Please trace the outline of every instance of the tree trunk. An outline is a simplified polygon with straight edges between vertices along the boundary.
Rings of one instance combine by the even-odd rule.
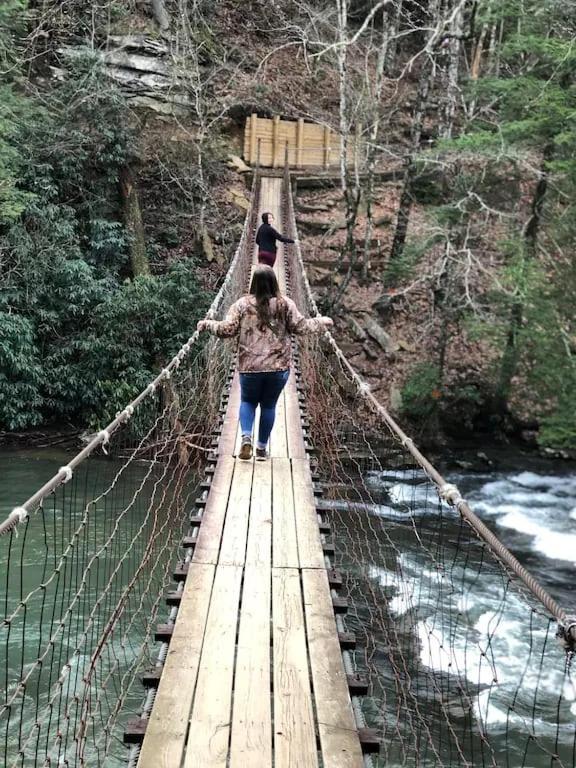
[[[443,138],[451,138],[453,129],[453,124],[457,108],[457,104],[460,94],[459,79],[461,44],[461,39],[463,35],[463,27],[464,15],[463,8],[461,5],[455,14],[450,27],[450,37],[448,43],[448,57],[447,76],[446,99],[444,111],[443,122],[440,133]]]
[[[403,254],[413,201],[412,186],[416,173],[416,167],[415,162],[421,139],[423,124],[430,86],[433,72],[431,66],[428,61],[423,67],[418,88],[417,104],[414,116],[411,141],[411,154],[406,158],[405,167],[406,167],[403,186],[398,207],[396,227],[390,254],[390,262],[398,261]]]
[[[374,172],[376,161],[381,112],[380,104],[384,79],[387,69],[387,64],[389,57],[390,36],[393,32],[399,10],[400,2],[393,11],[384,8],[382,23],[382,35],[376,65],[374,91],[370,94],[371,104],[371,123],[367,156],[365,188],[364,192],[366,204],[366,223],[364,241],[364,250],[362,270],[362,278],[365,282],[367,277],[369,258],[368,256],[373,227]],[[388,24],[392,13],[394,18],[393,22]]]
[[[164,0],[151,0],[151,4],[153,15],[161,31],[166,32],[170,26],[170,18],[165,6]]]
[[[384,69],[385,73],[390,74],[394,71],[396,58],[397,46],[397,41],[396,36],[398,31],[402,9],[403,0],[396,0],[392,8],[385,8],[386,18],[385,22],[387,26],[386,34],[387,42],[385,54]]]
[[[348,82],[347,73],[348,29],[348,0],[337,0],[338,18],[338,38],[337,59],[339,79],[339,117],[340,139],[340,174],[341,188],[346,208],[346,227],[347,233],[345,246],[341,256],[340,265],[348,255],[349,263],[348,273],[336,292],[335,298],[329,301],[329,306],[333,312],[341,300],[350,281],[356,257],[354,234],[361,191],[359,185],[359,180],[357,164],[357,153],[355,153],[355,181],[354,186],[351,190],[348,177],[348,156],[350,125],[349,107],[347,89]]]
[[[413,198],[412,191],[412,184],[416,173],[415,162],[419,150],[428,98],[429,91],[436,67],[433,58],[435,54],[430,50],[422,65],[419,80],[417,99],[412,125],[411,138],[411,149],[405,160],[405,171],[403,188],[401,193],[397,215],[397,221],[389,259],[391,263],[401,258],[404,249],[410,217]],[[431,31],[426,46],[432,48],[439,35],[441,29],[440,10],[439,0],[430,0],[428,11]]]
[[[500,367],[500,372],[496,392],[496,408],[503,412],[506,408],[510,393],[512,380],[516,372],[520,354],[519,343],[519,335],[524,321],[524,302],[522,296],[512,304],[505,348]],[[543,159],[538,182],[535,189],[531,207],[531,215],[523,229],[524,245],[523,265],[527,266],[528,262],[537,256],[538,237],[541,226],[543,209],[548,188],[548,166],[553,157],[554,147],[551,143],[544,147]]]
[[[123,203],[125,223],[130,237],[130,257],[132,272],[134,277],[150,275],[151,271],[146,251],[146,244],[138,193],[131,170],[127,165],[120,172],[120,190]]]

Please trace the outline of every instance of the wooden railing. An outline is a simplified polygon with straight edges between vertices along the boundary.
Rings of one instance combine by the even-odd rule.
[[[325,125],[305,122],[302,118],[296,121],[281,120],[278,115],[272,119],[259,117],[253,113],[246,121],[244,140],[244,159],[249,165],[275,168],[284,166],[286,161],[291,168],[319,167],[327,169],[339,165],[341,146],[340,136]],[[353,163],[355,154],[360,145],[357,132],[351,136],[347,152],[349,165]]]

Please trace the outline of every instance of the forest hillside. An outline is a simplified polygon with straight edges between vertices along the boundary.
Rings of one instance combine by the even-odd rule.
[[[337,339],[374,392],[423,439],[470,438],[517,440],[559,452],[576,451],[576,263],[573,253],[576,230],[576,15],[570,4],[551,0],[222,0],[102,0],[4,0],[0,7],[0,426],[4,439],[41,432],[95,429],[129,401],[187,338],[218,287],[238,241],[248,203],[247,169],[241,160],[245,120],[253,113],[319,122],[338,133],[341,149],[331,178],[295,178],[297,214],[304,256],[321,308],[335,318]],[[342,161],[356,147],[352,164]]]

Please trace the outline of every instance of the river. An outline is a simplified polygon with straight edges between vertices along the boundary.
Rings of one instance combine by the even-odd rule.
[[[542,759],[525,759],[523,739],[514,740],[514,722],[506,703],[515,694],[517,711],[522,715],[523,704],[517,686],[519,678],[523,678],[524,688],[537,687],[539,712],[532,713],[531,728],[553,750],[559,734],[568,751],[575,730],[565,719],[576,719],[576,693],[557,670],[527,669],[525,659],[533,657],[533,667],[543,662],[527,645],[535,641],[525,633],[526,607],[517,596],[507,601],[504,611],[499,584],[487,577],[466,582],[466,601],[452,604],[453,595],[443,596],[445,616],[467,614],[470,631],[482,634],[492,622],[500,627],[491,644],[492,661],[489,665],[470,656],[469,635],[461,638],[455,629],[443,625],[437,620],[434,643],[430,644],[426,614],[411,619],[410,632],[420,638],[420,663],[431,670],[441,671],[448,661],[459,665],[466,677],[478,680],[477,698],[473,706],[474,715],[489,731],[493,729],[493,741],[509,754],[504,763],[510,768],[540,768],[551,763],[549,756],[543,752]],[[495,532],[561,605],[569,609],[575,606],[574,569],[576,562],[576,471],[547,463],[530,467],[497,470],[449,472],[449,479],[456,483],[475,511]],[[17,451],[0,453],[0,517],[4,517],[13,507],[24,500],[66,462],[66,454],[61,451]],[[438,575],[428,571],[418,559],[418,552],[407,549],[402,556],[402,585],[398,585],[397,574],[385,568],[373,569],[370,575],[386,587],[390,612],[397,619],[409,613],[411,600],[416,592],[421,605],[438,593]],[[396,502],[379,510],[378,515],[388,516],[392,532],[404,494],[414,496],[414,485],[400,473],[366,475],[366,483],[374,488],[385,488],[388,498]],[[41,530],[30,525],[27,546],[41,548]],[[387,765],[412,765],[409,760],[391,752]],[[562,715],[556,715],[556,695],[565,686]],[[40,578],[41,563],[28,562],[29,576]],[[444,632],[450,635],[450,657],[446,656],[442,641]],[[484,687],[494,675],[499,680],[496,690]],[[422,766],[441,764],[434,758],[420,762]],[[535,693],[526,704],[529,709],[536,699]],[[30,643],[36,642],[35,633],[30,631]],[[382,679],[387,679],[383,661]],[[116,759],[106,765],[119,765]]]

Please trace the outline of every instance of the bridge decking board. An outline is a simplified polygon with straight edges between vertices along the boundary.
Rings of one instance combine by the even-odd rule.
[[[230,768],[269,768],[272,764],[272,712],[270,691],[271,679],[270,614],[271,592],[271,579],[270,562],[266,565],[255,566],[247,564],[245,570],[234,685],[234,698],[230,760]]]
[[[308,643],[317,716],[324,768],[353,768],[362,762],[362,753],[357,734],[355,720],[349,697],[348,683],[344,668],[331,599],[330,589],[326,571],[318,569],[302,569],[302,579]]]
[[[284,392],[271,443],[272,458],[265,462],[243,462],[237,458],[240,435],[237,419],[240,398],[239,379],[235,374],[218,448],[218,459],[172,639],[137,768],[261,768],[319,768],[318,736],[324,768],[362,768],[363,763],[339,644],[318,523],[309,462],[304,446],[295,378],[292,374]],[[262,209],[274,213],[278,230],[282,228],[279,206],[281,179],[262,179]],[[277,267],[281,288],[286,287],[281,247]]]
[[[272,533],[273,524],[272,515],[272,462],[258,462],[254,464],[248,536],[246,555],[246,566],[262,566],[269,569],[271,565]]]
[[[243,570],[241,566],[219,566],[216,570],[198,675],[197,686],[192,707],[184,768],[226,768],[229,742],[236,636],[240,593]]]
[[[236,460],[234,473],[222,538],[218,563],[224,565],[243,565],[245,561],[253,476],[254,472],[254,463]]]
[[[218,447],[218,454],[226,456],[236,454],[235,448],[239,429],[237,418],[240,402],[240,393],[239,376],[236,371],[233,378],[229,393],[229,399],[224,418],[223,425]]]
[[[276,428],[273,432],[272,437],[270,455],[274,458],[286,458],[289,456],[288,451],[288,447],[286,427],[286,407],[285,394],[283,391],[277,405],[276,418]]]
[[[308,459],[292,459],[293,487],[299,557],[301,568],[314,568],[325,569],[326,566],[319,529],[311,475]]]
[[[294,509],[294,501],[292,487],[292,475],[290,459],[272,459],[273,492],[272,505],[273,535],[273,567],[278,568],[298,568],[299,564]]]
[[[193,562],[217,564],[219,554],[223,528],[235,466],[235,462],[232,456],[222,455],[216,467],[203,515],[193,557]]]
[[[175,768],[180,766],[184,753],[189,719],[196,683],[215,571],[215,565],[192,563],[184,588],[180,609],[156,695],[157,706],[153,708],[138,762],[139,768]]]
[[[272,610],[274,663],[274,744],[275,768],[318,768],[318,759],[309,670],[308,665],[300,573],[298,569],[274,569],[272,577],[273,606]]]
[[[298,459],[305,458],[306,454],[300,416],[300,411],[298,401],[296,383],[292,372],[286,387],[286,430],[288,446],[288,455],[292,458]]]

